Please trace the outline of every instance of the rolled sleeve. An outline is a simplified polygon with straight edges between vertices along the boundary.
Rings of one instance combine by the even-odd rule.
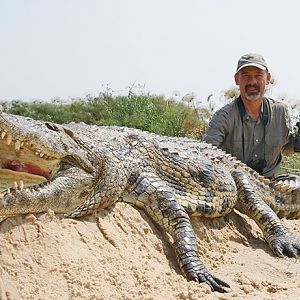
[[[287,106],[284,106],[284,112],[285,118],[284,118],[288,133],[286,137],[286,144],[283,146],[282,150],[285,155],[292,155],[294,152],[294,135],[292,131],[291,119],[290,116]]]

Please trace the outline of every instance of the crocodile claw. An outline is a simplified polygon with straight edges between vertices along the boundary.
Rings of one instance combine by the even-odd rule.
[[[286,233],[284,234],[279,236],[273,239],[270,245],[275,254],[281,257],[286,256],[291,258],[300,256],[300,238],[295,235],[291,233]]]
[[[212,291],[216,291],[221,293],[225,293],[228,291],[223,287],[230,288],[230,287],[227,283],[211,274],[209,272],[207,269],[203,269],[200,271],[196,272],[192,272],[189,274],[188,275],[188,279],[194,281],[201,283],[205,283],[210,286],[210,287]]]

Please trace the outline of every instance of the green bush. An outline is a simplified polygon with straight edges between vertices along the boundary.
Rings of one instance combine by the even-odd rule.
[[[72,122],[85,122],[86,124],[126,126],[170,136],[193,136],[204,126],[203,121],[198,119],[196,111],[181,103],[177,103],[170,100],[165,100],[163,96],[140,95],[131,94],[128,96],[117,96],[115,97],[104,95],[100,98],[87,97],[83,99],[74,100],[69,103],[65,102],[57,101],[51,103],[38,101],[31,102],[13,101],[10,103],[2,103],[5,112],[10,113],[62,124]]]

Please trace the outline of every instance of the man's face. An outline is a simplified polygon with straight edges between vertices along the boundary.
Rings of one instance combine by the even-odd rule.
[[[251,66],[241,69],[235,76],[235,83],[239,86],[242,99],[245,99],[249,101],[260,101],[263,97],[265,92],[266,86],[270,80],[270,74],[268,71],[260,69],[256,67]]]

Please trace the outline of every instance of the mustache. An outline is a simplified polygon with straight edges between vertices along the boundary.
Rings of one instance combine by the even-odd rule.
[[[252,84],[249,84],[245,86],[246,93],[250,88],[254,88],[258,90],[259,92],[260,90],[260,89],[258,85],[256,84],[250,85]]]

